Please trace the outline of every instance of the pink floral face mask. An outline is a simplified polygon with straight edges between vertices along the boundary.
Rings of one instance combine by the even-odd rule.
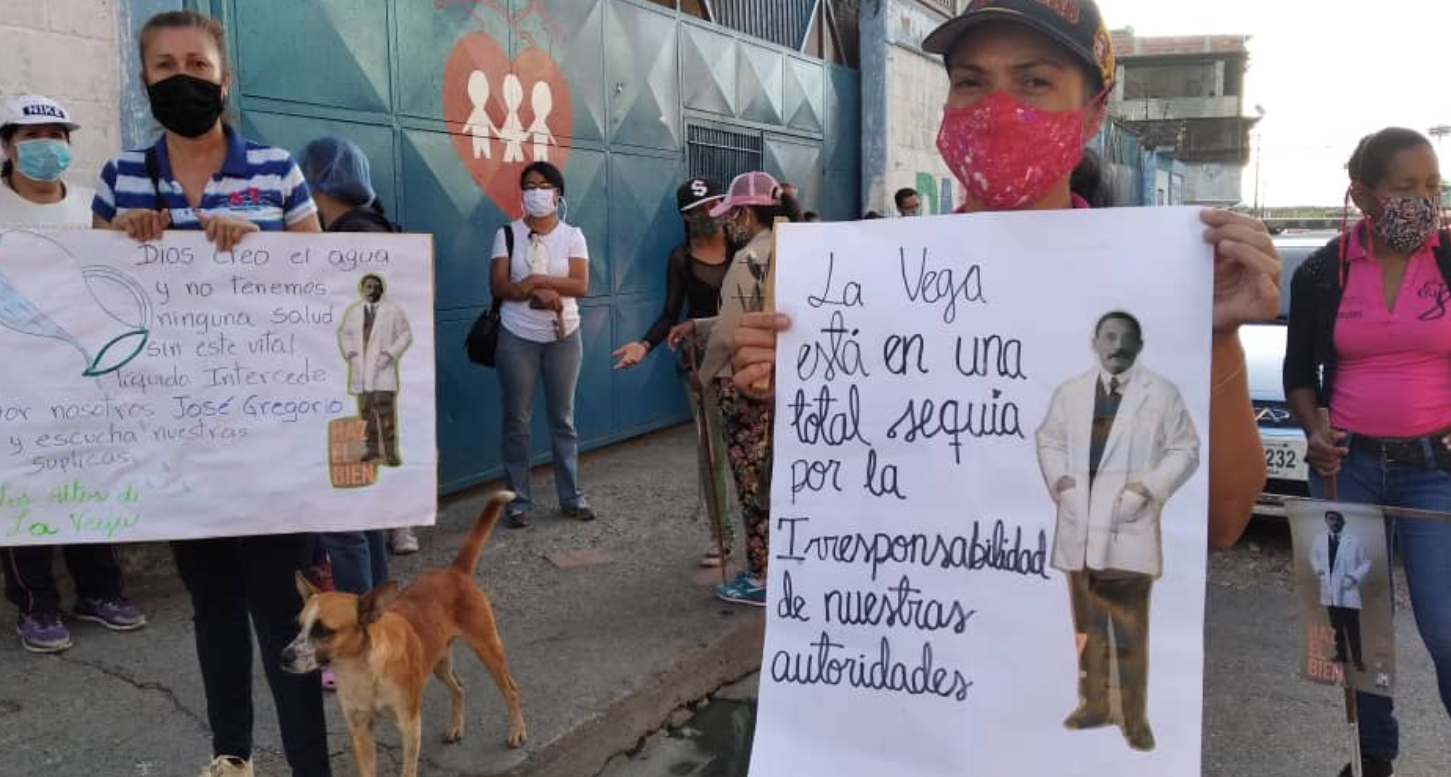
[[[1420,197],[1380,197],[1367,187],[1359,187],[1359,191],[1377,201],[1380,213],[1374,215],[1368,214],[1376,238],[1395,251],[1407,254],[1414,252],[1422,247],[1438,227],[1440,219],[1440,200],[1438,196]]]
[[[1082,158],[1085,139],[1084,110],[1054,111],[1038,110],[1001,91],[996,91],[969,106],[945,111],[937,142],[938,151],[972,198],[989,210],[999,211],[1025,208],[1041,200],[1053,186],[1070,174]]]

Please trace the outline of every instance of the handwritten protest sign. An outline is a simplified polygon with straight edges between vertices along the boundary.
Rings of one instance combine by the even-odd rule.
[[[431,524],[435,515],[436,479],[431,244],[426,235],[249,235],[233,253],[217,253],[201,233],[175,232],[144,246],[112,231],[34,232],[0,230],[0,360],[8,377],[0,391],[0,546],[170,539]]]
[[[1362,693],[1392,696],[1396,671],[1392,584],[1384,514],[1379,507],[1309,500],[1293,500],[1286,504],[1293,539],[1296,589],[1303,636],[1300,672],[1304,678],[1324,685],[1350,686]]]
[[[1185,775],[1200,772],[1212,262],[1195,209],[1127,210],[984,215],[782,227],[778,237],[776,304],[794,322],[778,346],[767,630],[752,777],[1052,774]]]

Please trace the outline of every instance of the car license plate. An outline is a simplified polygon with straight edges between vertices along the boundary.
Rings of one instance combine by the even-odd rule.
[[[1305,461],[1306,443],[1298,440],[1263,440],[1267,473],[1269,478],[1283,480],[1306,481],[1308,477],[1308,469]]]

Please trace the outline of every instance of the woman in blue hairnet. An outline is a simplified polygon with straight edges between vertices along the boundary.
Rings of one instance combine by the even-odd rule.
[[[326,137],[312,141],[298,153],[298,163],[313,195],[324,230],[328,232],[370,232],[391,233],[402,231],[385,217],[371,182],[369,161],[353,142],[340,138]],[[388,580],[385,545],[391,545],[395,553],[414,553],[420,546],[410,527],[386,531],[331,532],[321,536],[332,566],[333,581],[339,591],[362,595]],[[332,687],[331,677],[325,671],[323,684]]]

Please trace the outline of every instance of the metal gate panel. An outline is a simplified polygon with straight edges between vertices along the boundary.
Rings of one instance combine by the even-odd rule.
[[[238,76],[241,92],[246,95],[366,111],[389,111],[391,104],[388,9],[388,0],[247,0],[246,12],[237,17],[234,34],[237,45]]]
[[[622,431],[649,429],[682,418],[688,411],[676,370],[674,354],[666,352],[648,359],[631,370],[612,371],[613,415],[616,427]],[[642,295],[615,299],[612,305],[615,336],[612,345],[616,347],[640,338],[658,316],[663,305],[663,295]],[[640,258],[645,262],[658,262],[663,268],[668,258],[668,253],[657,256]]]
[[[610,218],[607,156],[604,152],[576,147],[570,149],[569,161],[565,172],[567,199],[566,218],[569,223],[579,227],[584,231],[590,255],[589,270],[590,274],[589,297],[609,296],[611,279]]]
[[[613,411],[614,402],[612,379],[613,368],[610,306],[602,302],[581,300],[580,307],[583,357],[575,402],[575,423],[581,444],[587,446],[603,442],[613,435],[617,426]],[[549,452],[550,433],[542,400],[543,392],[541,385],[538,396],[531,440],[536,454],[543,455]]]
[[[505,217],[458,162],[450,136],[445,133],[409,130],[402,133],[401,171],[405,198],[400,214],[404,225],[409,231],[431,233],[434,237],[435,269],[435,308],[440,311],[485,307],[490,304],[488,285],[488,264],[496,231],[505,221]]]
[[[357,144],[369,161],[374,188],[389,218],[397,219],[399,199],[397,195],[393,129],[389,126],[340,121],[254,110],[249,110],[244,114],[241,128],[244,135],[251,138],[264,139],[268,143],[288,150],[295,155],[309,142],[318,138],[330,136],[345,138]]]
[[[819,135],[822,131],[825,99],[824,73],[822,64],[788,56],[785,60],[783,87],[783,115],[789,128]]]
[[[681,63],[684,106],[688,109],[728,116],[736,116],[737,94],[736,40],[730,36],[692,24],[683,24],[681,39]]]
[[[614,294],[662,294],[666,284],[665,263],[659,259],[683,240],[683,225],[675,207],[674,192],[683,176],[680,160],[674,157],[654,157],[612,153],[610,160],[610,220],[613,225],[609,253],[615,260],[612,264]]]
[[[826,70],[827,108],[828,121],[825,130],[824,154],[826,171],[821,206],[823,218],[834,220],[855,219],[860,215],[862,201],[861,182],[861,156],[862,152],[860,76],[858,72],[844,67],[828,66]]]
[[[781,123],[783,57],[776,51],[757,46],[744,41],[738,41],[737,75],[738,95],[737,103],[742,118],[759,123],[777,125]]]
[[[661,12],[614,0],[608,6],[606,17],[606,70],[611,92],[609,104],[611,143],[667,150],[679,150],[681,142],[676,35],[678,26],[674,18]]]
[[[513,50],[518,51],[530,46],[536,46],[548,52],[567,77],[573,110],[572,140],[604,141],[608,120],[606,73],[601,64],[604,60],[604,37],[607,0],[535,0],[535,6],[543,10],[524,19],[520,26],[525,39],[516,34]],[[527,5],[526,0],[513,0],[516,6]]]
[[[765,169],[782,181],[788,181],[797,184],[803,210],[819,210],[825,181],[820,142],[780,136],[767,135],[765,139]]]
[[[502,47],[506,56],[513,58],[511,27],[503,17],[489,11],[481,4],[469,1],[437,3],[414,0],[395,0],[396,79],[398,86],[397,111],[405,116],[443,120],[442,100],[445,64],[457,40],[466,33],[477,32],[488,35]],[[294,2],[298,0],[277,0],[281,2]]]

